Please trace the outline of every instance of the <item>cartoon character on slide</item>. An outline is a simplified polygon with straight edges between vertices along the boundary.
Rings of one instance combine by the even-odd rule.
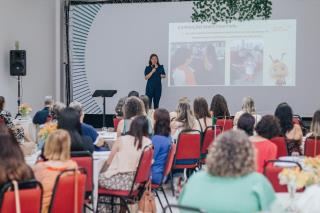
[[[190,65],[192,62],[192,50],[188,48],[180,47],[176,52],[174,56],[174,64],[172,65],[173,69],[172,75],[173,81],[175,86],[193,85],[197,84],[195,79],[194,70]]]
[[[283,60],[286,53],[282,53],[280,61],[279,59],[273,59],[273,58],[270,54],[269,56],[272,62],[271,71],[271,77],[275,80],[275,84],[278,86],[281,86],[286,85],[286,77],[287,77],[289,73],[287,65],[285,64]]]

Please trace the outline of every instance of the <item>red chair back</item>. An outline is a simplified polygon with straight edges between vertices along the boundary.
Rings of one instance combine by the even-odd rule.
[[[208,153],[208,149],[210,146],[214,141],[217,136],[222,132],[222,128],[219,126],[210,126],[206,128],[203,135],[203,139],[202,143],[201,152],[202,155],[206,155]]]
[[[190,160],[196,162],[194,163],[187,164],[179,165],[181,164],[173,166],[176,168],[194,168],[197,166],[200,159],[201,147],[201,135],[200,131],[194,130],[185,130],[180,133],[178,139],[177,144],[177,148],[175,158],[175,165],[178,160]]]
[[[21,213],[41,213],[42,201],[42,196],[43,192],[42,185],[38,182],[34,180],[29,180],[31,181],[27,181],[19,182],[19,195],[20,201]],[[10,182],[6,184],[1,188],[0,197],[0,213],[16,213],[15,198],[13,188],[13,184]]]
[[[75,195],[75,170],[65,170],[57,177],[52,196],[51,202],[49,208],[49,212],[54,213],[71,213],[75,212],[75,196],[77,196],[77,212],[81,213],[83,209],[84,203],[85,192],[86,180],[87,175],[85,173],[81,173],[77,175],[78,179],[78,188],[77,195]]]
[[[113,117],[113,123],[115,131],[117,131],[118,126],[121,119],[115,117],[114,119]]]
[[[218,118],[216,122],[216,125],[222,127],[222,131],[227,131],[232,129],[233,127],[233,119],[229,118]]]
[[[5,125],[5,121],[3,117],[1,115],[0,117],[0,125]]]
[[[276,162],[282,162],[295,164],[297,166],[301,169],[301,165],[299,163],[292,161],[273,160],[269,160],[271,161],[266,161],[264,167],[264,174],[270,182],[272,185],[276,193],[277,192],[288,192],[287,187],[286,185],[281,185],[278,178],[279,174],[284,168],[282,167],[277,167],[273,165]]]
[[[93,159],[91,153],[88,151],[83,151],[85,152],[79,151],[81,152],[71,152],[71,159],[76,162],[78,166],[85,169],[87,174],[86,189],[86,193],[91,193],[93,190]]]
[[[151,172],[151,168],[152,164],[154,151],[153,146],[148,146],[146,147],[145,147],[140,158],[140,159],[137,170],[134,183],[137,184],[143,184],[147,182],[149,180]]]
[[[176,147],[177,147],[175,143],[173,143],[172,145],[171,143],[170,151],[169,151],[165,167],[163,175],[163,177],[165,177],[169,175],[171,171],[174,159],[174,158],[176,151]]]
[[[284,137],[282,137],[278,136],[280,137],[275,137],[270,140],[273,143],[277,146],[277,158],[281,157],[282,156],[288,156],[288,154],[286,142]]]
[[[304,147],[304,155],[308,157],[314,157],[318,155],[320,155],[320,138],[314,137],[310,137],[306,139]]]

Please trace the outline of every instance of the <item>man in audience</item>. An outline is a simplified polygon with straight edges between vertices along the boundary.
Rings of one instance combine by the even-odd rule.
[[[80,115],[81,130],[83,135],[86,136],[90,137],[94,143],[97,147],[100,147],[104,145],[104,139],[99,137],[99,136],[95,128],[92,126],[83,122],[84,118],[84,113],[83,108],[81,103],[77,101],[74,101],[70,103],[69,107],[70,107],[76,110]]]
[[[132,90],[134,91],[130,91],[128,95],[128,97],[133,97],[131,96],[139,97],[139,92]]]
[[[51,109],[53,105],[54,100],[53,102],[52,96],[46,96],[45,99],[44,103],[45,107],[41,110],[36,113],[33,119],[33,123],[37,125],[41,125],[45,123],[46,123],[47,119],[50,114]]]

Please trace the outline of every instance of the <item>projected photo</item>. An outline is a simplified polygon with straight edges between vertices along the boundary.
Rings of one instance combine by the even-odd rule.
[[[272,63],[270,70],[270,73],[275,85],[280,86],[284,86],[288,83],[286,83],[286,79],[289,73],[287,64],[284,62],[284,58],[286,54],[287,53],[282,53],[281,58],[273,58],[273,56],[271,55],[269,55],[270,59]]]
[[[256,40],[238,40],[231,42],[230,53],[230,85],[261,85],[263,81],[263,50],[264,46],[262,41]]]
[[[181,43],[171,43],[169,59],[170,59],[170,63],[169,74],[170,72],[169,86],[197,86],[220,85],[225,85],[225,41],[211,41],[209,42],[203,42]]]

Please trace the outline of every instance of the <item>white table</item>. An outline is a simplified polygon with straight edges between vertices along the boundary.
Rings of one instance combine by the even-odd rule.
[[[99,188],[98,181],[99,175],[102,168],[105,162],[108,158],[110,153],[110,151],[105,151],[103,152],[94,152],[93,155],[93,193],[93,198],[94,212],[96,212],[98,197],[98,186]]]
[[[103,138],[106,143],[107,143],[110,149],[112,149],[113,144],[117,139],[117,132],[100,131],[99,131],[98,133],[100,138]]]

